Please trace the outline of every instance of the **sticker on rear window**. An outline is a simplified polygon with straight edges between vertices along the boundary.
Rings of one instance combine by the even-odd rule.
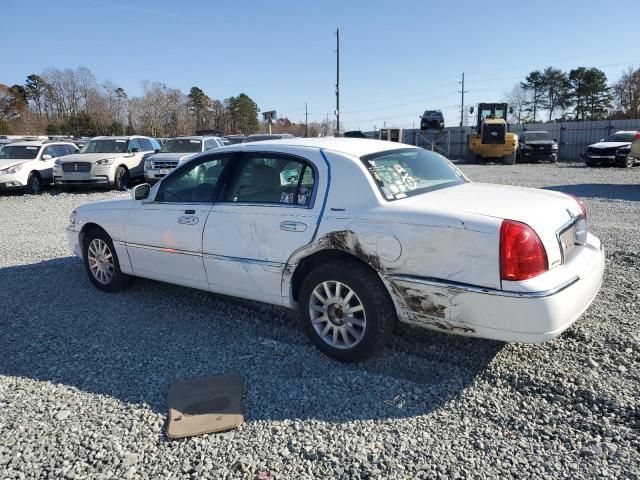
[[[201,142],[198,140],[190,140],[190,143],[193,143],[197,144]]]
[[[31,146],[27,146],[26,149],[29,150],[36,150],[40,147]]]
[[[116,143],[124,143],[127,141],[125,140],[115,140]]]

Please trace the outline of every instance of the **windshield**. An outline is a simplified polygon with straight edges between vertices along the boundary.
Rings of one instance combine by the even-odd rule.
[[[40,147],[38,146],[22,146],[4,145],[0,150],[0,159],[13,159],[17,160],[30,159],[34,159],[37,157]]]
[[[258,135],[246,137],[243,141],[245,143],[257,141],[268,140],[280,139],[280,136],[273,134],[275,135]]]
[[[165,142],[160,150],[160,153],[187,153],[198,152],[202,151],[202,141],[198,139],[191,139],[177,138]]]
[[[631,133],[627,134],[617,134],[619,133],[611,135],[604,140],[606,142],[633,142],[635,139],[635,135]]]
[[[425,111],[424,116],[439,116],[440,114],[440,112],[436,111]]]
[[[549,132],[529,132],[524,135],[524,140],[529,141],[536,141],[551,140],[551,136],[550,136]]]
[[[402,149],[365,156],[362,160],[374,179],[384,197],[388,200],[395,200],[424,193],[435,190],[461,184],[466,182],[461,173],[441,155],[421,149]]]
[[[124,139],[101,139],[99,140],[92,140],[85,145],[81,150],[80,153],[126,153],[127,149],[128,141]]]

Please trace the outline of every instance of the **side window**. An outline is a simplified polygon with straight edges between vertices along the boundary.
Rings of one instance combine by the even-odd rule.
[[[68,152],[68,154],[73,154],[78,152],[80,150],[75,146],[71,145],[67,145],[66,147]]]
[[[141,147],[142,151],[150,151],[154,150],[154,149],[150,140],[146,138],[138,138],[137,140]]]
[[[137,138],[134,138],[129,140],[128,149],[127,151],[129,152],[133,152],[133,149],[136,148],[140,151],[141,149],[141,147],[139,143]]]
[[[59,157],[64,156],[68,154],[67,146],[65,145],[54,145],[53,149],[55,153],[54,157]]]
[[[264,154],[249,157],[244,163],[236,174],[234,180],[225,197],[226,202],[270,203],[309,206],[315,181],[313,168],[306,162],[278,156],[269,156]]]
[[[216,142],[212,139],[207,139],[209,140],[205,140],[204,145],[204,151],[209,150],[217,147],[217,146]]]
[[[45,147],[40,158],[44,157],[44,155],[48,155],[52,158],[56,157],[57,156],[53,145],[52,145]]]
[[[186,202],[212,202],[214,190],[223,171],[230,157],[218,157],[220,156],[201,161],[188,163],[186,168],[178,170],[163,180],[159,191],[154,201],[175,203]]]

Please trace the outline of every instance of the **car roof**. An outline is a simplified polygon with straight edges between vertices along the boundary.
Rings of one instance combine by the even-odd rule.
[[[59,141],[37,140],[30,141],[18,141],[12,142],[7,145],[16,146],[44,146],[64,144],[65,145],[75,145],[70,141]]]
[[[132,135],[130,136],[99,136],[91,138],[91,140],[105,140],[103,139],[112,140],[127,140],[135,138],[152,138],[150,137],[139,135]]]
[[[541,130],[534,130],[530,131],[527,131],[523,132],[524,134],[535,133],[545,133],[549,134],[550,133],[549,131]]]
[[[200,140],[211,139],[211,138],[215,139],[220,138],[220,137],[213,135],[196,136],[198,135],[194,136],[180,136],[172,138],[167,138],[168,142],[170,140],[179,139]]]
[[[285,147],[303,147],[323,149],[329,150],[358,157],[381,152],[407,148],[419,148],[408,144],[398,143],[380,140],[340,137],[326,137],[312,138],[296,137],[288,139],[280,139],[239,144],[227,147],[225,148],[234,149],[243,149],[253,148],[261,146],[276,147],[280,146]]]
[[[631,130],[627,131],[617,131],[613,134],[629,134],[634,135],[638,133],[640,131],[634,130]]]

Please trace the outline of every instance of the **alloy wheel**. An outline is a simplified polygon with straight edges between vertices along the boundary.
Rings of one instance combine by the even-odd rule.
[[[346,284],[336,281],[324,281],[315,287],[309,299],[309,310],[311,322],[316,333],[325,343],[336,349],[351,349],[361,342],[364,336],[366,328],[366,316],[363,304],[355,292]]]
[[[102,239],[94,238],[89,245],[87,258],[89,267],[92,274],[97,281],[105,285],[110,283],[114,275],[114,259],[109,247]]]

